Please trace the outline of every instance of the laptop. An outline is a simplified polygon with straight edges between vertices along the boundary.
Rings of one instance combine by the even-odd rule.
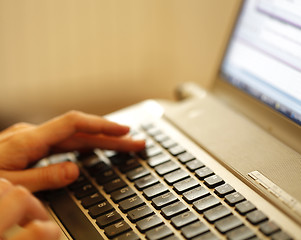
[[[209,89],[202,89],[195,83],[184,83],[175,90],[178,101],[148,100],[107,115],[108,119],[131,126],[133,138],[144,138],[147,144],[145,151],[138,153],[121,153],[96,149],[85,155],[74,153],[52,156],[45,160],[49,163],[68,160],[77,162],[81,169],[81,175],[76,182],[65,188],[45,194],[44,201],[51,214],[62,229],[65,239],[87,240],[98,239],[229,239],[301,239],[301,39],[301,5],[299,1],[269,0],[247,0],[242,3],[240,12],[226,48],[216,78]]]

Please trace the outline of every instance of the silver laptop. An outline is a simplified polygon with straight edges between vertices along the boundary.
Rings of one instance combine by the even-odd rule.
[[[221,63],[217,78],[210,89],[200,89],[196,83],[185,83],[175,90],[179,101],[149,100],[108,115],[109,119],[132,126],[132,137],[146,139],[147,144],[146,151],[139,153],[120,153],[96,149],[85,155],[70,153],[63,156],[49,157],[48,162],[67,159],[78,162],[82,173],[78,180],[67,188],[46,194],[47,205],[54,218],[61,227],[67,239],[85,240],[100,239],[280,239],[301,239],[301,6],[300,1],[270,0],[244,1]]]

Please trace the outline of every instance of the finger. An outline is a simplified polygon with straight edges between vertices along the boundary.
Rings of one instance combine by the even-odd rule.
[[[0,199],[1,197],[1,196],[5,195],[13,186],[9,181],[3,178],[0,178]]]
[[[107,135],[120,136],[127,134],[129,131],[129,127],[120,125],[97,116],[74,111],[72,111],[64,115],[51,120],[40,126],[35,130],[39,139],[44,142],[51,146],[56,144],[68,138],[77,132],[81,132],[93,134],[98,134],[102,133]]]
[[[17,224],[26,224],[28,221],[36,219],[41,220],[48,220],[48,216],[46,211],[38,199],[35,198],[28,190],[23,187],[19,186],[15,186],[0,199],[0,219],[5,219],[5,221],[0,221],[0,234],[2,234],[11,227]]]
[[[61,151],[88,150],[86,149],[97,148],[112,150],[127,152],[131,151],[136,152],[143,150],[145,147],[145,140],[134,140],[130,138],[124,137],[115,137],[103,135],[92,135],[82,134],[78,134],[73,137],[63,142],[56,147]]]
[[[63,187],[71,183],[78,178],[79,174],[79,170],[76,164],[68,162],[61,163],[52,165],[45,167],[30,169],[19,171],[0,171],[0,175],[11,181],[14,184],[19,184],[24,186],[32,192],[49,189],[54,189]]]
[[[17,234],[9,240],[55,240],[60,238],[60,232],[59,228],[55,223],[48,221],[32,221],[32,222],[25,226],[23,230],[22,230]]]
[[[0,140],[5,138],[9,136],[25,129],[33,128],[35,125],[23,122],[19,122],[21,123],[17,123],[11,126],[0,132]]]

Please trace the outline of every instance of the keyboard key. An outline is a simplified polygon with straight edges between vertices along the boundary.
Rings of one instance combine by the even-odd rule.
[[[220,197],[222,198],[223,197],[226,195],[231,193],[235,191],[233,187],[227,183],[226,183],[222,185],[221,185],[217,187],[216,187],[214,192]]]
[[[96,205],[89,208],[89,213],[92,218],[96,218],[97,217],[113,210],[114,210],[113,206],[107,201],[105,201],[101,203]]]
[[[225,233],[238,227],[242,225],[243,225],[243,223],[237,216],[233,215],[227,217],[217,221],[215,224],[215,226],[218,230],[219,231],[224,234]]]
[[[191,189],[196,187],[199,186],[199,182],[193,178],[188,178],[186,179],[185,179],[181,181],[174,184],[173,186],[175,190],[178,194],[181,194],[186,191],[191,190]]]
[[[242,240],[251,238],[256,236],[254,232],[249,228],[245,226],[241,226],[241,227],[235,229],[227,233],[226,235],[229,240]]]
[[[155,167],[155,171],[161,176],[165,175],[166,174],[176,170],[180,168],[180,167],[176,162],[172,161],[169,161],[167,162]]]
[[[114,202],[116,203],[121,201],[134,195],[135,195],[135,192],[130,187],[126,186],[126,187],[119,189],[111,193],[111,197]]]
[[[197,236],[207,232],[209,231],[209,228],[203,223],[199,221],[196,222],[182,228],[181,230],[183,235],[186,239],[191,239]]]
[[[82,206],[87,209],[88,208],[98,203],[105,201],[105,198],[98,192],[95,193],[82,199],[81,202]]]
[[[149,207],[146,205],[142,205],[144,206],[141,206],[128,212],[128,217],[131,222],[135,222],[151,215],[154,214],[153,210]]]
[[[164,178],[165,181],[170,185],[174,184],[174,183],[182,180],[189,177],[189,176],[188,172],[184,171],[186,170],[180,169],[178,170],[177,170],[165,175]]]
[[[197,159],[190,161],[186,163],[186,167],[191,171],[193,172],[198,169],[206,166],[199,160]]]
[[[147,239],[152,240],[156,240],[165,238],[173,234],[173,233],[166,225],[162,225],[146,232],[146,235]]]
[[[68,187],[68,189],[73,190],[75,190],[85,185],[89,184],[89,182],[87,178],[82,174],[80,174],[78,178],[71,184]]]
[[[183,193],[183,199],[187,202],[191,204],[193,202],[199,199],[209,195],[211,193],[205,188],[200,186],[198,187],[193,189],[189,191]]]
[[[89,168],[88,167],[88,172],[89,172],[91,176],[96,176],[100,173],[111,169],[112,166],[109,164],[102,161],[101,161],[96,164]]]
[[[148,200],[153,198],[168,191],[168,189],[164,184],[160,183],[159,183],[155,185],[154,185],[143,190],[143,194]]]
[[[189,224],[198,220],[198,217],[193,213],[189,211],[181,214],[172,218],[171,217],[171,222],[174,227],[178,229],[179,229]]]
[[[271,239],[274,240],[292,240],[292,237],[291,237],[286,233],[282,231],[279,232],[275,233],[271,236]]]
[[[155,177],[152,175],[148,175],[146,176],[141,178],[135,181],[135,187],[139,190],[141,190],[155,184],[159,182],[159,180]]]
[[[139,167],[134,169],[126,173],[127,178],[131,181],[134,181],[149,174],[150,174],[149,170],[142,166]]]
[[[231,210],[226,207],[222,205],[220,205],[206,211],[203,213],[206,220],[207,220],[211,223],[212,223],[231,214]]]
[[[128,211],[138,207],[145,204],[145,202],[138,196],[134,196],[129,198],[125,200],[124,200],[119,203],[119,208],[120,208],[122,212],[128,212]]]
[[[115,179],[103,185],[105,191],[107,192],[105,193],[110,193],[116,190],[124,187],[128,185],[122,180],[123,179],[118,178],[116,179]]]
[[[268,236],[276,232],[280,231],[280,229],[278,225],[274,222],[272,221],[268,221],[270,222],[265,222],[260,225],[259,230],[267,236]]]
[[[224,183],[224,181],[220,176],[216,175],[213,175],[204,179],[204,183],[210,188],[214,188]]]
[[[97,225],[101,228],[103,228],[105,227],[121,220],[122,220],[122,218],[120,214],[115,211],[111,211],[113,212],[110,212],[97,218],[96,217],[96,221]]]
[[[202,167],[204,168],[201,168],[195,171],[196,176],[201,180],[204,180],[205,178],[210,176],[214,174],[214,173],[211,169],[207,167]]]
[[[188,210],[187,206],[186,206],[181,202],[179,201],[172,204],[162,208],[161,210],[161,214],[167,219],[169,219],[183,212]]]
[[[127,232],[112,239],[115,240],[140,240],[139,236],[134,232],[132,231],[128,231],[130,232]]]
[[[117,223],[116,223],[105,228],[104,229],[105,234],[109,237],[107,238],[112,238],[120,234],[128,231],[132,229],[130,227],[125,221],[121,221]]]
[[[169,192],[167,193],[166,193],[157,197],[152,200],[152,205],[157,209],[161,209],[161,208],[166,206],[167,205],[171,204],[177,201],[178,201],[178,199],[173,193]]]
[[[97,190],[92,184],[88,183],[88,184],[81,186],[81,187],[74,190],[74,194],[77,199],[81,199],[85,197],[93,194],[97,192]]]
[[[162,224],[163,224],[163,222],[161,218],[156,215],[152,215],[137,222],[136,225],[138,229],[140,232],[144,232],[150,229],[158,226]]]
[[[174,156],[176,156],[182,153],[186,152],[186,151],[182,146],[178,145],[176,146],[174,146],[168,149],[169,152]]]
[[[100,185],[102,185],[119,177],[118,176],[118,175],[111,169],[100,173],[95,176],[96,178],[97,183]]]
[[[148,159],[147,162],[150,167],[154,167],[166,162],[170,161],[171,159],[169,155],[164,153],[159,155],[158,155],[154,157]]]
[[[192,239],[195,240],[219,240],[219,239],[216,235],[211,232],[207,232],[207,233],[201,235],[194,238]]]
[[[162,153],[162,149],[158,146],[152,146],[152,147],[144,149],[143,151],[139,153],[140,157],[145,160],[146,160],[153,157],[158,155]]]
[[[225,196],[225,202],[231,206],[235,206],[234,205],[245,200],[244,196],[242,195],[238,192],[234,192],[234,193],[229,194]]]
[[[214,195],[210,195],[208,196],[203,198],[194,202],[193,201],[193,206],[197,211],[201,213],[208,209],[216,206],[220,204],[220,200],[213,196]]]
[[[167,140],[166,140],[162,142],[161,141],[161,146],[166,149],[168,149],[177,145],[177,144],[174,140],[170,139],[169,139]]]
[[[159,133],[161,134],[158,134],[155,136],[154,137],[155,140],[160,143],[161,142],[162,142],[169,139],[168,136],[163,133]]]
[[[251,211],[255,210],[257,208],[249,201],[245,201],[241,202],[235,205],[235,209],[242,215],[244,215]]]
[[[196,158],[192,155],[192,154],[188,152],[185,152],[177,156],[178,160],[182,163],[185,164],[185,163],[194,159]]]
[[[141,165],[138,161],[137,159],[133,158],[130,159],[126,161],[121,163],[123,164],[119,165],[118,166],[119,170],[123,173],[125,173],[141,166]]]
[[[254,225],[256,225],[264,221],[268,220],[268,218],[263,212],[259,210],[256,210],[251,212],[246,215],[247,220],[253,224]]]

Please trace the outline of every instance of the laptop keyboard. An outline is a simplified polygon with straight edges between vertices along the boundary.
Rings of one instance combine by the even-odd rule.
[[[49,194],[48,199],[52,209],[70,234],[75,239],[104,239],[104,235],[110,239],[125,239],[129,240],[144,239],[164,239],[168,240],[179,239],[202,239],[211,240],[224,238],[233,240],[240,239],[293,239],[274,222],[269,220],[265,214],[212,170],[153,124],[148,124],[133,133],[133,138],[146,138],[146,150],[137,154],[118,153],[113,151],[95,152],[79,157],[82,168],[82,173],[76,181],[65,189]],[[103,236],[99,232],[104,232]]]

